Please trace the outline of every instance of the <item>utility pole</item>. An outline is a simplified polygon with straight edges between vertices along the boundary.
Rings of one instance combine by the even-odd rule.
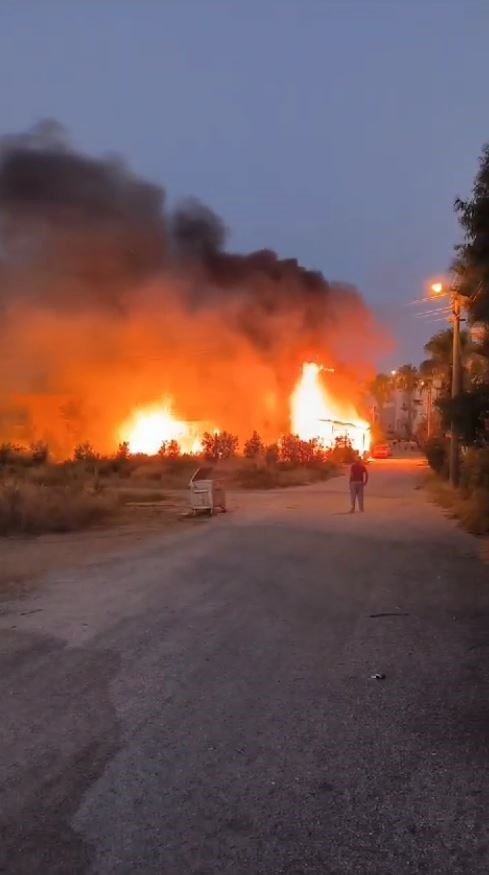
[[[433,383],[433,379],[431,375],[427,381],[427,439],[431,438],[432,428],[432,401]]]
[[[452,399],[456,398],[460,393],[461,389],[461,359],[460,336],[461,310],[460,299],[455,290],[452,294],[453,337],[452,360],[452,378],[451,395]],[[450,483],[454,487],[458,486],[459,476],[459,445],[456,425],[452,416],[450,427],[449,470]]]
[[[431,291],[434,296],[443,296],[450,295],[452,315],[453,333],[451,399],[457,398],[461,391],[461,353],[460,336],[461,314],[461,298],[455,286],[448,288],[441,282],[436,282],[431,285]],[[449,463],[449,478],[452,486],[457,487],[459,479],[459,445],[455,422],[452,415],[450,426]]]

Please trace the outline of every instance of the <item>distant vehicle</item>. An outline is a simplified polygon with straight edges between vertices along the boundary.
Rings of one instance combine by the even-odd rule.
[[[390,445],[387,443],[382,443],[374,446],[372,453],[372,459],[386,459],[392,457],[392,451]]]

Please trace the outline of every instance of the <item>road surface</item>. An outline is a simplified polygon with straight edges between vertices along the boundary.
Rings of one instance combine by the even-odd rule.
[[[346,516],[346,482],[341,478],[310,488],[234,498],[233,513],[170,537],[133,547],[119,558],[53,574],[20,596],[10,593],[1,605],[0,871],[9,875],[99,875],[280,875],[487,873],[489,869],[489,573],[479,556],[479,543],[457,529],[416,487],[417,463],[395,460],[373,464],[365,515]]]

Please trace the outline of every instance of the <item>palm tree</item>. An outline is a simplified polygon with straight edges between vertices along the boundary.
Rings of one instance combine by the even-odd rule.
[[[441,385],[442,394],[448,394],[451,382],[453,347],[453,329],[449,328],[438,332],[430,338],[424,348],[429,358],[421,364],[420,371],[426,379],[430,374],[433,381],[437,377]],[[464,370],[469,365],[470,347],[470,338],[468,332],[462,331],[460,337],[462,365]]]
[[[412,439],[413,421],[413,410],[414,394],[418,386],[419,378],[418,370],[412,364],[406,364],[397,369],[396,380],[396,387],[404,393],[405,401],[403,407],[407,412],[407,438]]]
[[[392,379],[385,374],[378,374],[370,384],[369,389],[372,396],[377,403],[380,411],[383,407],[392,398]]]
[[[370,393],[376,402],[379,412],[379,418],[380,418],[385,404],[390,401],[392,396],[393,386],[391,377],[380,372],[370,384],[369,389]]]

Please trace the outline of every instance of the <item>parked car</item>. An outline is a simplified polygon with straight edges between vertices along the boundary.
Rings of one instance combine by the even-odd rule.
[[[386,459],[392,457],[392,451],[389,443],[382,443],[374,446],[372,453],[372,458],[377,459]]]

